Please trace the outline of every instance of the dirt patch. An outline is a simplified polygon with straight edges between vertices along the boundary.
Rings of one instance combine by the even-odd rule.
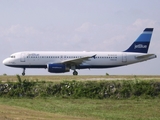
[[[59,120],[82,120],[85,118],[76,117],[61,115],[52,113],[37,111],[27,109],[19,107],[10,106],[6,105],[0,105],[0,120],[54,120],[52,119]],[[90,120],[92,119],[87,119]]]

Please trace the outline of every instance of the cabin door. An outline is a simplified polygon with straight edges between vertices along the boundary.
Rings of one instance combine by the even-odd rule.
[[[127,62],[127,57],[126,53],[123,53],[122,56],[122,62],[125,63]]]
[[[20,61],[23,62],[25,62],[25,53],[21,53],[21,57]]]

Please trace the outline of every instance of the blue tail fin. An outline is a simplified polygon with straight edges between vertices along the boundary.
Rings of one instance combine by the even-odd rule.
[[[123,52],[132,52],[147,53],[148,51],[148,50],[151,38],[153,30],[153,28],[146,28],[143,32],[136,40],[126,51]]]

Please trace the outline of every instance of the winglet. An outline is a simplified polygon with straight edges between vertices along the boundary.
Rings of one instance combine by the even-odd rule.
[[[148,51],[149,46],[152,34],[153,30],[153,28],[146,28],[143,32],[135,41],[128,49],[123,52],[134,52],[143,53],[147,53]]]
[[[94,58],[94,60],[97,54],[93,55],[92,58]]]

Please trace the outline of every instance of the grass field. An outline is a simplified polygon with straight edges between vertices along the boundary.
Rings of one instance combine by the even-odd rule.
[[[20,119],[26,120],[30,119],[31,120],[54,120],[52,119],[59,120],[76,120],[74,119],[81,120],[98,120],[96,119],[103,120],[159,120],[160,118],[160,99],[156,98],[156,99],[149,98],[151,99],[144,99],[140,98],[120,100],[112,99],[105,99],[101,100],[97,99],[84,99],[86,98],[76,99],[58,98],[52,97],[40,98],[40,97],[32,99],[24,98],[2,98],[4,97],[0,98],[0,119],[7,120],[22,120]],[[64,80],[78,80],[82,81],[87,80],[133,80],[137,79],[144,80],[154,80],[158,81],[160,80],[160,76],[60,76],[56,75],[58,76],[21,76],[22,80],[26,79],[31,80],[47,81],[60,82]],[[8,81],[17,81],[17,77],[15,76],[0,76],[0,80],[3,82]]]
[[[156,80],[160,81],[160,76],[156,75],[158,76],[146,76],[138,75],[140,76],[130,75],[118,75],[104,76],[106,75],[102,76],[96,76],[98,75],[93,76],[95,75],[89,76],[86,75],[82,76],[84,75],[79,76],[65,75],[59,76],[61,75],[52,75],[48,76],[46,74],[46,76],[44,75],[40,76],[42,75],[36,76],[37,75],[34,75],[30,76],[21,76],[22,79],[33,80],[46,81],[59,82],[65,80],[69,80],[67,81],[74,80],[79,80],[81,81],[86,80],[84,81],[88,80],[86,81],[94,80],[92,81],[103,80],[133,80],[137,79],[146,80]],[[0,81],[4,82],[7,81],[17,81],[17,77],[16,75],[12,76],[2,76],[4,75],[0,76]]]
[[[14,106],[4,105],[0,105],[0,119],[3,120],[29,120],[27,119],[32,120],[50,120],[48,119],[53,120],[53,119],[58,120],[65,120],[63,119],[67,120],[78,119],[82,119],[78,117],[74,117],[66,115],[54,114],[52,113],[39,111],[28,109],[21,107]]]
[[[0,114],[1,118],[12,119],[25,119],[23,120],[32,119],[36,120],[43,119],[48,119],[64,120],[75,119],[82,120],[80,119],[93,120],[101,119],[104,120],[152,120],[159,120],[160,118],[160,100],[158,99],[149,99],[119,100],[115,100],[107,99],[103,100],[81,99],[65,99],[53,98],[49,98],[41,99],[43,98],[29,99],[18,99],[0,98]]]

